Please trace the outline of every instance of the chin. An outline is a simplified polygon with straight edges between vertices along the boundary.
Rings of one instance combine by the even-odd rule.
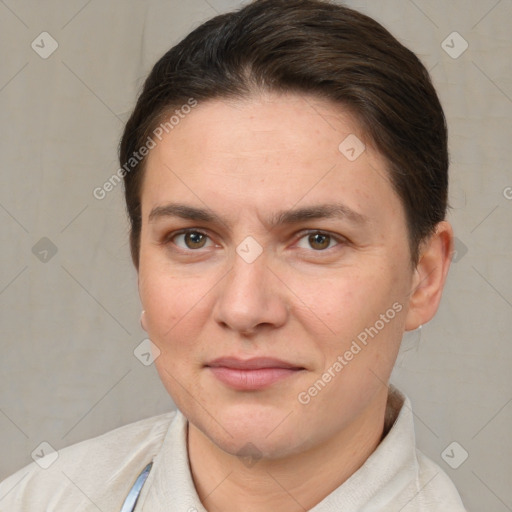
[[[216,433],[204,432],[211,441],[219,448],[230,455],[239,457],[243,459],[248,458],[253,460],[262,459],[280,459],[301,451],[301,443],[297,443],[297,440],[293,439],[286,432],[284,436],[266,437],[259,432],[237,431],[233,432],[231,437],[224,432],[221,433],[217,431]]]
[[[232,405],[224,411],[219,407],[215,416],[215,420],[202,414],[200,417],[188,416],[191,422],[218,447],[231,455],[240,457],[275,459],[284,457],[303,450],[306,444],[311,442],[311,435],[300,430],[297,424],[297,415],[284,407],[278,408],[266,406]]]

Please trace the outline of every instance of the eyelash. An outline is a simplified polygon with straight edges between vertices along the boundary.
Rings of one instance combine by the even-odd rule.
[[[317,250],[311,249],[311,252],[318,253],[326,253],[331,250],[340,245],[346,245],[349,241],[343,237],[338,236],[326,231],[316,230],[307,230],[301,232],[297,242],[308,236],[315,234],[329,237],[336,242],[336,245],[322,250]],[[164,238],[163,243],[165,245],[172,243],[177,247],[178,251],[185,253],[194,253],[192,252],[200,253],[202,248],[198,249],[184,249],[175,245],[173,239],[181,235],[185,235],[191,233],[196,233],[204,236],[211,240],[208,234],[200,229],[188,228],[176,232],[172,232]]]

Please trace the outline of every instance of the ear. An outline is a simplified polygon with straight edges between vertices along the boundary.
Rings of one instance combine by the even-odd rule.
[[[428,239],[424,241],[420,247],[420,255],[418,264],[414,272],[409,297],[409,306],[405,326],[406,331],[415,329],[431,320],[437,311],[453,254],[453,229],[447,221],[443,221],[437,224],[435,233]]]

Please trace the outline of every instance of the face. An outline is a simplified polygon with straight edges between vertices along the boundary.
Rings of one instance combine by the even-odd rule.
[[[405,326],[412,275],[404,209],[388,178],[385,161],[367,143],[365,149],[358,144],[365,139],[356,122],[338,106],[311,97],[269,94],[236,101],[215,100],[198,105],[148,154],[142,194],[142,221],[139,275],[139,291],[145,315],[144,326],[160,353],[155,363],[163,384],[187,419],[220,448],[236,455],[248,442],[266,457],[281,457],[311,448],[350,428],[384,389],[394,363]]]

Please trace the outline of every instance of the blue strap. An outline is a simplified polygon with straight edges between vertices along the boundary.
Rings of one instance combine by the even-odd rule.
[[[138,477],[129,492],[123,504],[122,508],[120,512],[133,512],[137,503],[140,493],[152,467],[153,462],[150,462],[143,470]]]

